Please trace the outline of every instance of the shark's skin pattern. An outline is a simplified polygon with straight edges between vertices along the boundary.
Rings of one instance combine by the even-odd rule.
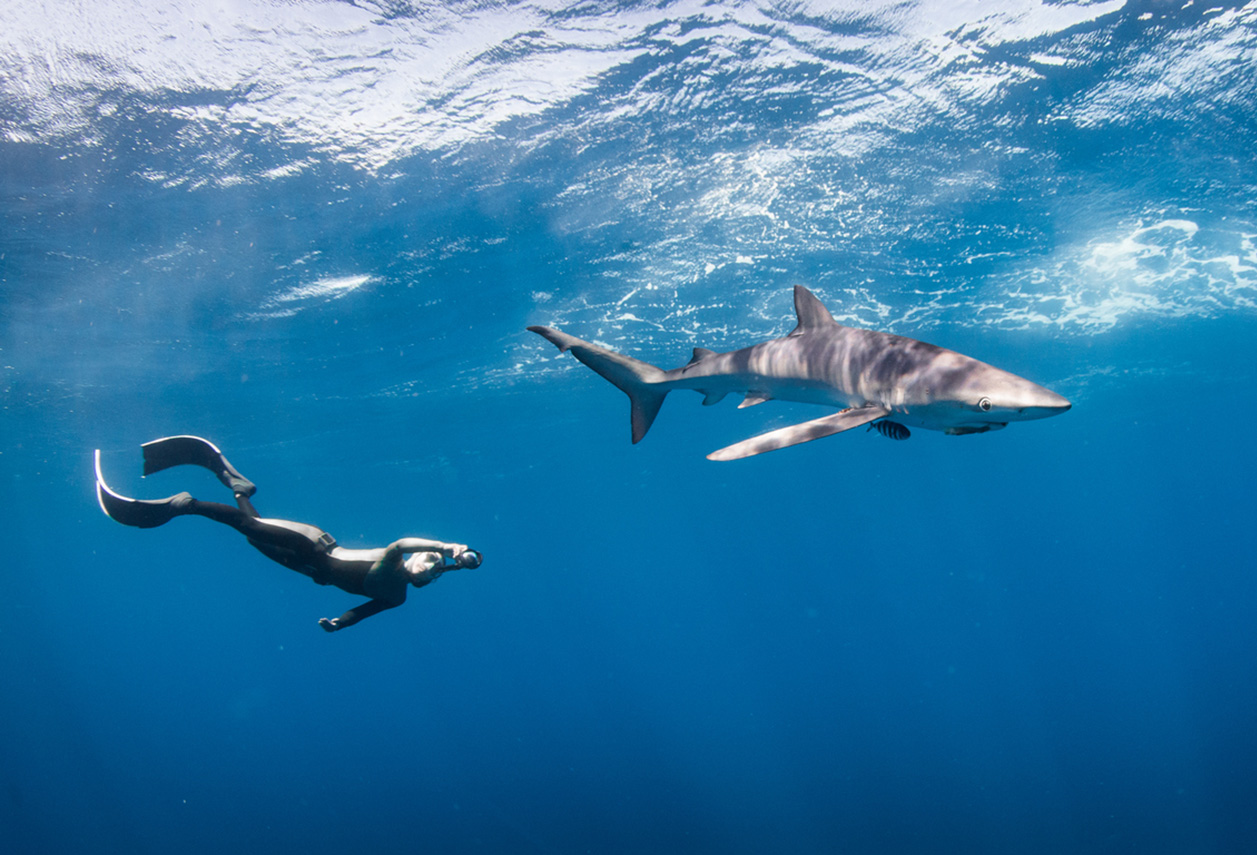
[[[943,431],[951,435],[981,433],[1005,427],[1010,422],[1045,418],[1070,409],[1067,399],[1030,381],[967,356],[917,340],[887,333],[841,326],[809,290],[796,285],[794,294],[798,325],[789,335],[723,354],[696,347],[692,361],[669,372],[545,326],[528,327],[600,374],[629,395],[634,444],[645,436],[667,393],[678,388],[702,392],[705,405],[714,404],[732,391],[746,394],[740,408],[776,399],[843,407],[842,412],[764,434],[708,454],[710,460],[738,459],[820,438],[884,419],[896,426],[879,425],[879,433],[899,439],[908,438],[907,426]]]

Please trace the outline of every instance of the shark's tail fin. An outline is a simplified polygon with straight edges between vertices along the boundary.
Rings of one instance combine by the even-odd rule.
[[[537,333],[555,345],[561,352],[570,351],[579,360],[616,386],[628,395],[631,405],[632,442],[637,443],[645,436],[657,415],[669,389],[656,387],[668,378],[664,371],[650,364],[587,342],[549,327],[529,325],[528,330]]]

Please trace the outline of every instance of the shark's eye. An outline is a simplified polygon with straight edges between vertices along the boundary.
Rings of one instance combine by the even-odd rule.
[[[992,404],[989,398],[983,397],[978,401],[978,406],[981,410],[985,412],[989,412],[992,408]]]

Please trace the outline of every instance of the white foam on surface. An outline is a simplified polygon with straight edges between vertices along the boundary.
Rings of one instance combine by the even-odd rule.
[[[305,309],[340,299],[377,281],[377,277],[365,273],[346,276],[321,278],[311,282],[291,287],[269,296],[262,301],[257,311],[246,313],[247,318],[258,320],[292,317]]]
[[[1049,212],[1053,223],[1068,221],[1067,237],[1035,256],[1007,250],[1019,224],[994,223],[953,235],[941,224],[949,212],[999,201],[1012,173],[1045,175],[1026,192],[1053,191],[1054,152],[1029,149],[1042,139],[1024,131],[1021,97],[1040,82],[1104,58],[1113,70],[1061,100],[1044,121],[1089,130],[1230,108],[1250,112],[1250,59],[1257,44],[1257,3],[1168,31],[1152,50],[1111,57],[1096,23],[1123,10],[1122,2],[879,0],[838,9],[823,0],[788,3],[687,0],[660,4],[429,4],[392,17],[386,4],[271,0],[130,0],[126,3],[0,3],[0,133],[6,140],[82,149],[108,145],[106,120],[144,110],[178,128],[169,139],[127,141],[128,145],[170,146],[179,156],[136,167],[143,180],[177,190],[284,182],[332,164],[350,164],[366,182],[406,169],[406,157],[425,152],[484,176],[482,186],[534,185],[527,156],[555,143],[567,155],[536,213],[560,241],[608,247],[582,268],[582,280],[531,290],[535,322],[573,326],[572,333],[612,344],[652,328],[659,348],[741,346],[791,328],[790,284],[813,286],[841,322],[910,333],[945,324],[1099,334],[1127,320],[1253,310],[1256,258],[1249,223],[1209,224],[1207,216],[1116,203],[1085,219],[1062,200]],[[241,316],[260,320],[288,316],[359,291],[385,273],[365,272],[311,280],[258,298]],[[427,275],[455,252],[472,262],[485,246],[451,234],[448,244],[416,255],[413,276]],[[962,276],[941,261],[901,257],[904,247],[956,247]],[[767,122],[755,111],[765,102],[792,115]],[[246,139],[270,158],[244,155]],[[475,161],[478,142],[495,152]]]

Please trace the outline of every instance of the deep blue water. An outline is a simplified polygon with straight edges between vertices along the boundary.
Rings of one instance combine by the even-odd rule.
[[[16,3],[0,9],[0,497],[7,543],[0,636],[0,833],[9,852],[1235,853],[1257,851],[1257,578],[1254,573],[1257,286],[1257,4],[706,3],[539,5],[483,3]],[[673,394],[646,440],[631,446],[624,396],[523,328],[547,323],[668,368],[686,362],[694,345],[733,350],[790,330],[792,285],[810,286],[841,321],[927,339],[1032,378],[1074,401],[1067,415],[969,438],[919,431],[902,444],[860,431],[725,465],[703,456],[738,439],[820,414],[817,408],[772,402],[746,411]],[[261,513],[320,524],[347,546],[381,545],[406,534],[470,543],[486,561],[412,594],[407,605],[330,636],[315,623],[356,603],[262,558],[232,530],[193,517],[147,532],[111,523],[94,501],[92,450],[119,493],[228,498],[210,474],[189,467],[140,478],[140,443],[179,432],[208,436],[256,483]]]

